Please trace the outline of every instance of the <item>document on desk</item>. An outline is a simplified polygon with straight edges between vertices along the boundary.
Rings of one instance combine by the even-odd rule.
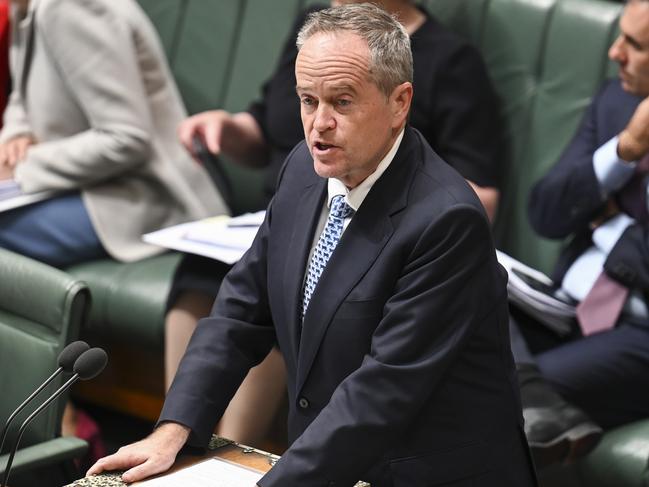
[[[258,229],[263,221],[265,212],[261,211],[231,218],[227,216],[219,216],[182,224],[143,235],[143,241],[153,244],[172,249],[204,256],[230,264],[236,263],[251,246]]]
[[[187,487],[254,487],[264,474],[251,469],[218,458],[214,458],[161,477],[138,483],[138,487],[176,487],[180,486]]]

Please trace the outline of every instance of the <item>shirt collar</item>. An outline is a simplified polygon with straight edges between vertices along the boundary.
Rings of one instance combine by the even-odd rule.
[[[357,186],[350,190],[340,180],[333,178],[328,178],[328,195],[327,206],[330,207],[333,196],[342,195],[345,197],[345,201],[354,211],[358,211],[365,198],[375,183],[390,165],[396,154],[403,138],[405,129],[402,129],[392,147],[378,165],[375,171],[371,174]]]

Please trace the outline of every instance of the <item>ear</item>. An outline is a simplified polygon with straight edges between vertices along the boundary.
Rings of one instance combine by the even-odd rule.
[[[390,97],[390,102],[393,118],[393,127],[397,128],[403,125],[408,115],[412,100],[413,94],[413,87],[411,82],[405,82],[395,87]]]

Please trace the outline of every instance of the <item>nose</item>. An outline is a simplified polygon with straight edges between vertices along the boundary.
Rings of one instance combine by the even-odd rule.
[[[336,124],[334,115],[333,110],[324,103],[320,103],[317,110],[315,114],[314,125],[314,129],[318,132],[322,133],[335,128]]]
[[[621,63],[625,63],[626,55],[624,47],[624,40],[621,34],[615,40],[609,49],[608,53],[609,59]]]

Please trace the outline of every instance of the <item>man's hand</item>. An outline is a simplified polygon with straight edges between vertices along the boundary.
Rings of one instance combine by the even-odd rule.
[[[186,119],[178,126],[178,136],[181,142],[188,151],[196,158],[193,146],[193,138],[199,135],[205,143],[209,151],[215,155],[221,154],[222,148],[222,142],[224,129],[228,123],[232,122],[232,115],[224,110],[213,110],[200,113]]]
[[[5,143],[0,145],[0,167],[7,167],[12,168],[25,158],[29,146],[35,144],[35,139],[30,135],[20,135],[9,140]]]
[[[129,483],[135,482],[167,470],[172,466],[178,453],[189,437],[190,429],[177,423],[164,423],[145,439],[121,448],[114,454],[98,460],[87,472],[86,476],[94,475],[104,471],[117,470],[126,470],[122,476],[123,481]]]
[[[609,198],[603,210],[589,225],[591,230],[595,230],[604,223],[615,216],[620,213],[619,207],[616,202],[613,198]]]
[[[639,159],[649,152],[649,96],[639,104],[625,129],[619,134],[618,151],[620,158],[626,161],[634,161]]]

